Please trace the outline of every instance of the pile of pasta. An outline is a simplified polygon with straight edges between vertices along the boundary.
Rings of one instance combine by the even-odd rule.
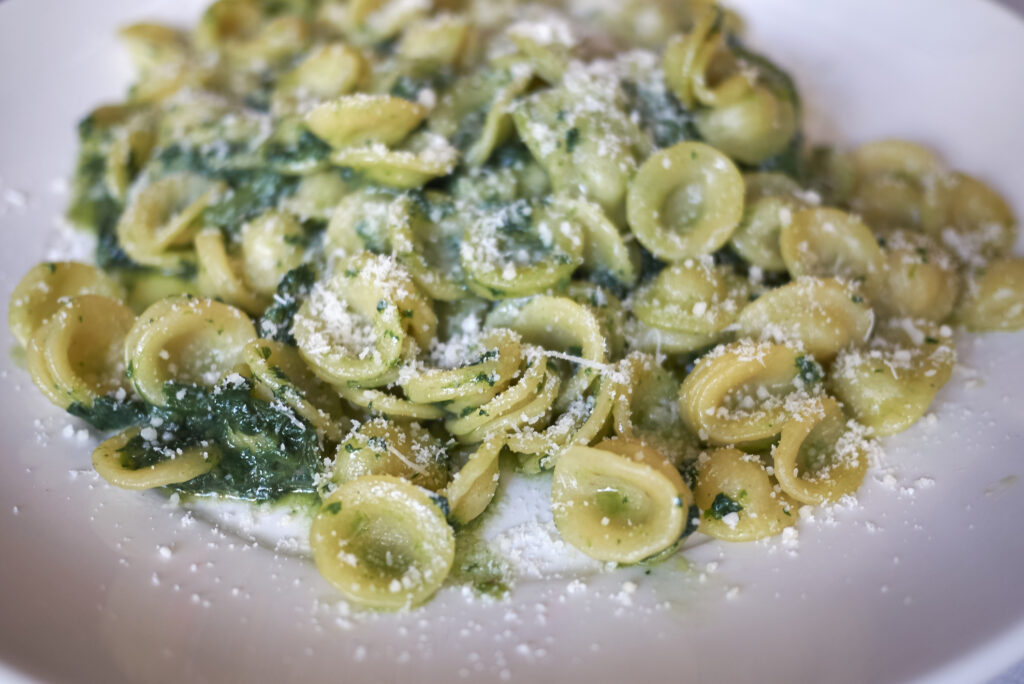
[[[113,433],[92,455],[97,473],[115,486],[265,500],[300,491],[319,496],[309,540],[320,573],[352,601],[381,610],[418,605],[433,595],[451,572],[457,535],[488,509],[502,477],[550,476],[553,521],[565,541],[599,561],[626,564],[664,559],[694,530],[731,542],[769,537],[794,524],[798,507],[833,502],[859,489],[877,437],[903,431],[924,415],[955,365],[953,330],[1014,330],[1024,325],[1024,260],[1012,256],[1016,220],[999,194],[915,143],[887,139],[847,150],[803,144],[798,93],[785,71],[743,45],[735,16],[705,2],[573,2],[563,6],[477,0],[217,0],[192,31],[144,23],[121,30],[140,75],[125,102],[98,108],[80,125],[81,147],[70,217],[98,233],[97,265],[63,262],[33,267],[11,296],[10,325],[36,386],[55,404]]]

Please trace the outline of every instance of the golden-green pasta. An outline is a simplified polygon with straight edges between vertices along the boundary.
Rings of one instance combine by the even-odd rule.
[[[418,605],[435,593],[449,573],[454,559],[455,544],[454,535],[441,508],[428,491],[400,478],[386,475],[367,475],[345,483],[327,497],[314,519],[310,533],[310,542],[320,573],[349,599],[368,607],[391,610]]]
[[[710,0],[577,0],[537,5],[515,0],[215,0],[190,30],[142,21],[120,31],[139,78],[121,101],[98,106],[81,121],[67,219],[95,235],[95,263],[47,262],[30,269],[11,294],[7,321],[32,380],[47,399],[104,435],[91,459],[99,477],[114,487],[254,502],[311,501],[311,557],[327,582],[360,608],[411,609],[466,575],[503,565],[474,554],[496,552],[490,516],[526,516],[598,562],[657,562],[681,549],[693,531],[727,542],[778,536],[799,520],[797,508],[833,503],[855,495],[880,457],[880,438],[909,428],[926,413],[954,369],[954,325],[976,332],[1024,328],[1024,259],[1013,255],[1017,219],[984,170],[956,171],[917,141],[887,139],[843,147],[806,144],[798,86],[780,66],[746,46],[739,18]],[[550,493],[550,507],[520,511],[515,498],[525,485]]]
[[[621,439],[603,441],[595,447],[574,446],[565,452],[555,466],[552,488],[552,506],[555,522],[562,536],[580,550],[598,560],[622,563],[635,563],[658,554],[675,544],[687,531],[693,496],[676,469],[656,449]]]

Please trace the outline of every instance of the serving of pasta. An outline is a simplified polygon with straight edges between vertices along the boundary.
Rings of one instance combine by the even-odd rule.
[[[858,491],[882,438],[906,430],[926,413],[955,367],[954,334],[1024,328],[1024,258],[1013,256],[1017,220],[999,193],[914,142],[888,139],[843,149],[806,143],[796,85],[783,69],[745,45],[738,16],[705,0],[535,3],[475,0],[216,0],[190,30],[143,22],[120,30],[139,75],[124,102],[100,106],[83,119],[68,218],[96,236],[95,263],[49,262],[32,267],[10,295],[9,325],[34,383],[50,401],[105,434],[91,456],[95,471],[114,487],[259,502],[301,497],[316,508],[308,538],[317,569],[346,599],[371,609],[398,610],[429,601],[452,573],[458,539],[485,515],[503,478],[550,478],[550,513],[562,539],[589,557],[611,564],[652,563],[673,555],[694,532],[730,542],[772,538],[797,522],[796,509],[835,502]]]

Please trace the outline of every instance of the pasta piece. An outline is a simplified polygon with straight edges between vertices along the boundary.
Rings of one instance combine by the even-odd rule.
[[[557,192],[573,195],[580,194],[597,203],[612,217],[621,216],[623,202],[639,158],[649,153],[649,142],[627,113],[624,94],[616,79],[573,63],[557,87],[535,93],[519,101],[511,112],[519,136],[547,172]]]
[[[63,300],[59,307],[34,333],[27,348],[26,361],[32,380],[44,395],[57,406],[67,409],[74,403],[90,409],[95,399],[129,388],[121,351],[126,336],[135,321],[135,315],[119,300],[95,294],[82,294]]]
[[[939,197],[935,201],[939,206],[935,211],[936,217],[924,227],[932,234],[938,236],[962,261],[978,267],[984,260],[1008,256],[1017,238],[1017,224],[1015,216],[1003,197],[983,182],[964,173],[951,173],[942,177],[935,190]]]
[[[432,491],[440,491],[448,481],[448,471],[444,447],[437,443],[432,435],[415,423],[402,425],[382,418],[377,418],[355,426],[339,445],[330,474],[331,481],[339,485],[370,475],[385,475],[403,478],[416,485]]]
[[[302,264],[304,252],[305,234],[299,222],[289,215],[279,211],[271,210],[244,224],[241,229],[241,264],[245,282],[248,287],[263,295],[272,295],[285,274]]]
[[[907,429],[925,413],[939,390],[950,378],[955,357],[949,328],[926,321],[916,321],[904,318],[888,320],[879,325],[870,345],[865,350],[846,350],[840,353],[830,370],[827,379],[830,390],[846,407],[857,421],[870,428],[875,435],[890,435]]]
[[[698,112],[695,123],[703,139],[731,157],[749,164],[756,164],[784,151],[796,132],[798,125],[798,113],[790,100],[779,96],[768,88],[758,85],[741,99],[733,103]]]
[[[361,52],[340,42],[332,42],[320,46],[311,51],[293,68],[278,79],[272,98],[274,111],[279,114],[301,112],[311,104],[315,104],[349,94],[367,77],[368,65]]]
[[[936,225],[939,214],[937,182],[943,171],[942,165],[932,152],[917,144],[900,140],[881,140],[862,145],[854,150],[851,156],[855,181],[848,200],[850,208],[863,217],[868,224],[877,228],[922,228]]]
[[[360,477],[343,485],[327,498],[314,518],[310,533],[310,542],[318,569],[323,576],[349,599],[365,607],[386,610],[408,608],[424,602],[436,592],[450,572],[454,560],[455,538],[442,510],[430,492],[399,478],[380,475]]]
[[[402,98],[380,95],[355,94],[343,96],[317,106],[304,117],[310,131],[337,150],[375,143],[390,146],[401,142],[420,124],[427,112],[423,106]]]
[[[818,505],[835,501],[845,495],[852,495],[860,487],[868,467],[868,455],[860,433],[864,429],[859,426],[850,427],[838,403],[830,397],[823,397],[820,412],[803,415],[783,426],[779,443],[772,450],[774,473],[783,492],[796,501],[807,504]]]
[[[661,271],[651,284],[638,290],[634,304],[634,315],[645,324],[666,331],[699,336],[714,336],[733,323],[747,299],[748,293],[745,280],[740,279],[727,267],[714,265],[703,260],[689,260],[669,266]]]
[[[299,355],[296,348],[274,340],[254,339],[245,346],[243,354],[246,363],[268,400],[276,399],[285,403],[299,416],[315,427],[320,434],[332,441],[338,441],[348,427],[349,420],[343,415],[341,404],[336,393],[328,385],[312,374]]]
[[[702,455],[698,462],[697,483],[693,493],[696,505],[702,512],[699,531],[712,537],[727,541],[750,541],[776,535],[796,522],[795,508],[786,495],[775,491],[772,479],[758,458],[733,448],[724,448]]]
[[[874,311],[856,289],[833,278],[801,277],[791,283],[765,293],[744,308],[737,319],[739,335],[798,345],[822,363],[830,363],[839,351],[850,346],[860,346],[867,342],[873,329],[875,318]]]
[[[552,507],[555,523],[563,539],[584,553],[600,561],[623,563],[636,563],[656,555],[671,547],[690,531],[689,521],[693,496],[679,474],[661,453],[640,443],[619,438],[602,442],[595,447],[574,446],[567,450],[556,463],[552,484]]]
[[[877,297],[883,289],[885,259],[870,229],[855,217],[840,210],[828,208],[813,208],[800,211],[793,215],[792,221],[782,229],[780,236],[781,253],[790,274],[795,277],[800,276],[835,277],[863,284],[867,295]]]
[[[634,351],[621,364],[624,373],[628,373],[628,382],[622,383],[613,399],[613,417],[615,433],[622,438],[636,440],[652,446],[667,457],[674,466],[678,468],[695,459],[699,451],[699,441],[680,418],[679,409],[680,382],[668,371],[660,367],[655,358],[647,354]]]
[[[608,218],[600,206],[585,200],[579,199],[559,198],[559,204],[564,207],[569,217],[581,225],[584,232],[584,248],[582,265],[595,278],[602,281],[612,280],[624,286],[633,286],[637,279],[637,269],[638,255],[629,249],[625,238],[614,223]]]
[[[442,403],[457,402],[456,413],[466,406],[477,406],[492,398],[507,386],[519,369],[522,356],[520,337],[517,333],[504,329],[495,329],[484,334],[474,341],[452,341],[446,346],[456,351],[445,350],[444,355],[457,358],[441,358],[442,367],[419,370],[401,383],[409,400],[420,403]]]
[[[465,525],[478,517],[487,507],[494,497],[499,481],[499,458],[504,443],[503,436],[497,435],[480,444],[448,484],[444,492],[450,506],[449,520],[458,525]]]
[[[423,18],[429,6],[428,4],[398,0],[354,0],[347,3],[325,3],[319,12],[321,20],[339,29],[348,39],[361,45],[377,44],[394,37]]]
[[[198,220],[202,211],[214,201],[223,188],[205,178],[192,174],[171,174],[141,189],[128,204],[117,225],[116,230],[119,244],[136,263],[168,270],[179,269],[190,260],[187,248],[199,227]]]
[[[190,76],[190,48],[186,35],[178,30],[164,25],[149,23],[139,23],[123,27],[117,34],[126,47],[139,74],[138,86],[134,89],[133,96],[136,100],[147,102],[160,100],[169,97],[186,85]]]
[[[197,279],[199,291],[203,296],[218,299],[254,315],[262,313],[270,303],[270,298],[252,291],[239,276],[235,259],[228,255],[223,234],[218,229],[208,229],[200,232],[194,239],[194,247],[199,267]]]
[[[431,130],[449,139],[459,149],[463,151],[466,163],[472,167],[477,167],[485,163],[491,156],[495,149],[511,136],[514,130],[510,112],[513,101],[527,89],[533,78],[533,72],[523,64],[513,64],[506,68],[486,68],[467,75],[457,80],[450,91],[443,96],[430,116],[428,125]]]
[[[432,196],[419,202],[408,196],[400,196],[389,206],[387,218],[389,242],[396,257],[407,269],[418,286],[432,299],[448,301],[467,297],[459,249],[464,229],[463,222],[453,204],[442,197]]]
[[[885,235],[883,252],[886,259],[886,281],[885,294],[874,305],[889,316],[923,319],[941,322],[949,317],[957,300],[960,289],[960,277],[957,263],[950,254],[926,234],[902,230],[896,230]]]
[[[557,373],[550,369],[546,357],[527,359],[520,373],[507,388],[482,405],[467,405],[457,415],[445,422],[445,427],[460,443],[469,444],[480,442],[493,435],[507,433],[546,419],[557,396],[560,383]]]
[[[163,406],[166,402],[164,388],[166,382],[190,383],[211,386],[244,362],[243,350],[247,343],[257,337],[251,319],[241,311],[224,303],[196,297],[180,296],[159,300],[140,315],[125,338],[124,355],[127,372],[138,394],[152,405]]]
[[[746,188],[743,219],[732,236],[729,243],[745,261],[767,271],[786,271],[786,264],[780,250],[780,234],[783,226],[791,222],[793,214],[805,207],[806,203],[794,195],[801,190],[799,185],[787,176],[777,173],[745,174],[744,179]]]
[[[388,217],[389,208],[394,197],[371,187],[353,192],[341,199],[330,218],[326,234],[327,248],[351,256],[365,250],[380,254],[391,252]]]
[[[1020,258],[996,259],[985,267],[974,272],[968,278],[964,299],[957,306],[956,319],[969,330],[976,331],[1016,330],[1024,327],[1024,259]]]
[[[777,436],[787,421],[815,406],[823,371],[813,359],[790,347],[771,343],[739,342],[717,348],[715,352],[702,357],[680,388],[680,414],[688,427],[707,443],[719,445],[749,443]]]
[[[605,363],[607,356],[607,348],[598,319],[589,308],[565,297],[555,297],[541,295],[530,299],[520,306],[495,309],[487,319],[488,326],[509,328],[520,334],[525,342],[542,348],[535,350],[536,354],[569,361],[579,365],[565,385],[555,408],[562,410],[572,401],[580,397],[598,375],[609,370]]]
[[[402,189],[418,188],[433,179],[448,175],[454,171],[458,158],[458,151],[440,136],[427,132],[421,132],[410,137],[403,149],[392,150],[380,144],[358,147],[350,147],[336,150],[331,156],[332,163],[338,166],[349,168],[361,173],[365,179],[385,186]]]
[[[676,261],[711,253],[727,242],[743,215],[743,179],[733,163],[719,151],[702,143],[684,142],[656,153],[645,161],[630,184],[627,205],[628,222],[640,243],[660,259]]]
[[[15,287],[10,296],[8,312],[8,325],[14,338],[21,347],[27,346],[36,330],[60,308],[62,299],[87,294],[100,295],[114,299],[125,300],[125,289],[111,277],[93,265],[68,261],[42,263],[31,268]]]
[[[167,448],[144,439],[140,428],[132,427],[106,440],[96,447],[92,455],[93,466],[97,473],[110,484],[123,489],[143,490],[190,481],[213,470],[220,459],[220,451],[213,445],[187,447],[178,451],[171,449],[170,454],[164,453]]]
[[[397,54],[406,59],[423,61],[437,68],[454,65],[460,62],[469,41],[472,28],[466,18],[455,15],[446,14],[415,23],[405,30],[396,48]]]
[[[487,299],[499,299],[537,294],[568,278],[581,263],[584,243],[582,227],[563,210],[555,205],[522,201],[511,204],[492,214],[479,217],[469,229],[460,248],[460,256],[468,287],[476,294]]]

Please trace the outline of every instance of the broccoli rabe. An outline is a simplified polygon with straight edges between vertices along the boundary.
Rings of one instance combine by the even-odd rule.
[[[286,273],[279,283],[273,304],[266,310],[258,323],[258,330],[261,337],[294,345],[295,341],[291,333],[293,319],[302,301],[308,294],[317,277],[317,270],[312,264],[306,263]]]

